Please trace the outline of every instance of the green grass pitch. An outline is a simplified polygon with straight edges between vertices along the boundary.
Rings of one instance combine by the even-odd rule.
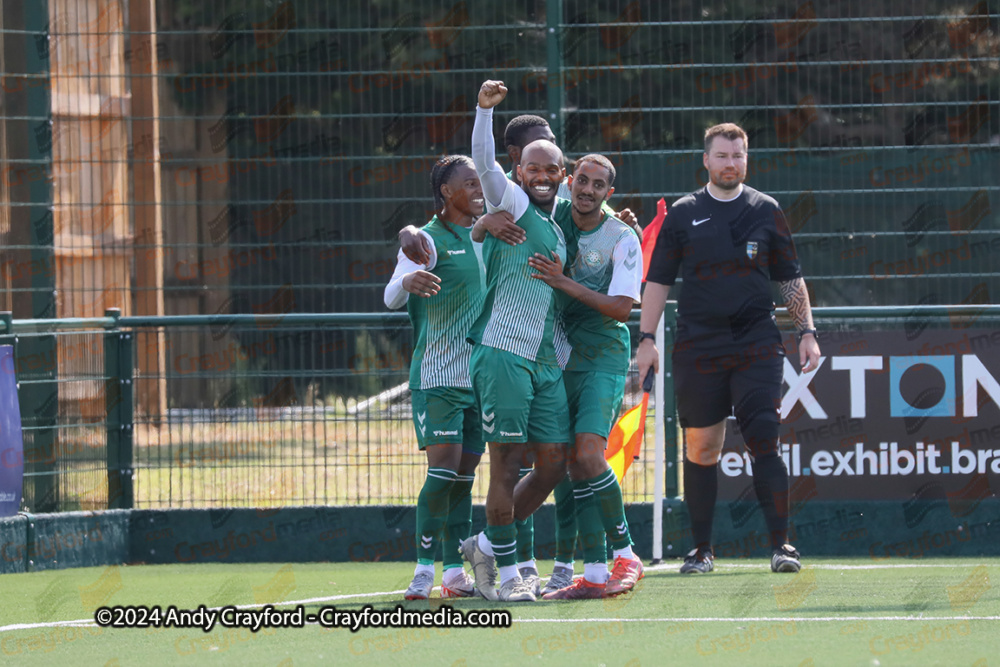
[[[815,558],[797,575],[771,575],[765,561],[720,561],[714,574],[682,577],[673,561],[648,569],[636,592],[614,599],[577,602],[543,602],[506,605],[479,600],[437,600],[404,603],[405,609],[437,609],[445,602],[457,610],[510,609],[514,619],[508,629],[432,628],[370,628],[357,631],[319,627],[248,630],[216,626],[209,634],[197,629],[116,629],[96,627],[92,621],[95,608],[105,605],[175,605],[179,608],[304,604],[307,613],[317,613],[322,605],[356,611],[367,605],[389,610],[399,604],[412,572],[412,564],[242,564],[104,567],[0,576],[0,665],[101,665],[112,667],[167,665],[269,665],[277,667],[340,664],[456,667],[486,665],[650,666],[655,665],[965,665],[979,667],[1000,664],[1000,559],[932,559],[883,561]],[[540,563],[544,575],[552,563]]]

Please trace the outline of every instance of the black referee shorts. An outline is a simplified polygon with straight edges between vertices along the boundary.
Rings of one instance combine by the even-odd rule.
[[[779,422],[784,353],[784,347],[780,340],[757,342],[726,350],[676,349],[672,355],[675,395],[681,428],[702,428],[711,426],[734,414],[742,428],[757,418]]]

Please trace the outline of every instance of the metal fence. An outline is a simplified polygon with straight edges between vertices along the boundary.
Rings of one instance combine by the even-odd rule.
[[[35,512],[115,508],[252,507],[308,505],[415,504],[425,476],[426,459],[417,449],[407,389],[409,357],[393,351],[413,344],[405,315],[340,314],[233,316],[122,317],[113,310],[103,318],[38,320],[0,319],[0,345],[13,344],[24,432],[24,509]],[[1000,322],[1000,305],[878,308],[820,308],[815,311],[818,325],[827,335],[826,354],[851,353],[859,329],[903,328],[909,335],[936,328],[960,332],[974,326],[989,328]],[[658,419],[665,435],[665,497],[678,496],[678,450],[668,355],[662,364],[667,410],[658,416],[651,400],[641,455],[623,480],[625,502],[650,502],[654,492],[654,427]],[[178,401],[162,412],[144,410],[142,396],[164,383],[170,396],[181,396],[199,386],[210,399]],[[153,350],[167,350],[170,360],[161,376],[142,372],[142,358]],[[634,406],[641,396],[634,368],[629,374],[623,410]],[[476,503],[485,500],[489,466],[480,466],[474,489]],[[344,382],[361,383],[366,400],[344,399]],[[65,371],[66,366],[79,359],[86,359],[86,370]],[[203,338],[220,341],[215,348],[198,347]],[[779,310],[779,322],[788,330],[787,314]],[[673,310],[668,308],[667,326],[672,327]]]
[[[997,197],[1000,169],[1000,43],[996,2],[826,3],[729,3],[585,2],[443,3],[214,2],[113,0],[53,0],[4,4],[0,22],[0,153],[5,171],[0,183],[0,298],[16,317],[94,317],[115,306],[125,315],[381,312],[381,291],[393,267],[396,230],[408,223],[422,224],[433,213],[427,172],[442,152],[468,152],[474,97],[483,78],[504,78],[512,91],[496,114],[496,133],[516,113],[540,113],[550,121],[567,153],[607,152],[619,167],[614,206],[630,206],[647,224],[661,196],[669,202],[704,183],[698,148],[704,126],[727,119],[742,123],[751,135],[750,184],[776,196],[787,210],[816,307],[994,302],[1000,284],[990,256],[999,249]],[[197,387],[184,398],[208,400]]]
[[[112,508],[257,507],[304,505],[415,504],[425,477],[426,459],[417,449],[408,386],[411,331],[406,316],[340,315],[120,317],[114,310],[107,317],[82,320],[7,321],[0,344],[13,344],[25,434],[25,508],[30,511],[85,510]],[[650,501],[653,491],[652,424],[656,411],[650,409],[643,453],[624,482],[628,502]],[[211,398],[185,401],[171,399],[165,412],[145,411],[141,397],[162,383],[171,398],[192,394]],[[162,376],[142,373],[142,356],[165,348],[169,362]],[[474,491],[477,502],[485,500],[489,466],[481,466]],[[630,374],[625,405],[630,408],[642,395],[634,372]],[[343,384],[358,383],[367,400],[344,399]],[[62,363],[85,357],[88,370],[65,372]],[[37,352],[42,342],[52,343],[56,354],[44,357]],[[198,344],[205,336],[219,343],[207,349]]]
[[[597,150],[610,155],[619,170],[613,206],[630,206],[648,224],[662,196],[667,202],[704,184],[699,145],[704,127],[720,121],[739,121],[750,133],[749,183],[781,201],[793,229],[815,307],[995,303],[1000,284],[991,256],[1000,248],[997,202],[1000,180],[1000,16],[996,0],[886,2],[697,2],[529,0],[501,3],[410,1],[387,2],[128,0],[42,0],[0,3],[0,305],[18,318],[97,317],[116,306],[126,318],[186,315],[276,317],[298,313],[379,313],[383,286],[393,268],[397,229],[431,217],[429,170],[441,153],[467,152],[476,92],[484,78],[505,79],[512,93],[496,113],[496,132],[517,113],[546,116],[569,157]],[[210,433],[178,417],[204,410],[248,408],[238,382],[179,373],[172,365],[181,354],[197,359],[227,354],[232,338],[201,329],[137,331],[136,374],[146,380],[135,396],[137,414],[149,415],[160,457],[213,457]],[[288,377],[298,398],[306,391],[296,373],[329,373],[330,400],[343,406],[371,396],[381,381],[345,366],[312,367],[316,359],[288,344],[288,360],[278,376],[254,379],[261,399]],[[95,355],[60,357],[60,373],[36,378],[36,425],[43,430],[88,410],[93,388],[53,393],[54,384],[96,373]],[[408,335],[379,320],[344,338],[339,363],[376,354],[395,361],[407,357]],[[232,490],[166,477],[151,502],[230,502]],[[24,340],[26,354],[55,358],[62,345],[88,345],[86,334],[52,334]],[[287,500],[330,481],[293,479],[296,459],[272,451]],[[384,499],[407,493],[400,477],[379,492]],[[39,435],[43,457],[55,458],[54,437]],[[373,415],[367,431],[389,428]]]
[[[477,86],[487,77],[506,79],[512,93],[497,112],[497,129],[519,112],[545,115],[569,156],[598,150],[612,156],[620,172],[613,204],[632,207],[648,223],[661,196],[670,201],[704,183],[698,147],[705,126],[725,119],[742,123],[750,134],[749,183],[777,197],[789,214],[817,306],[846,306],[992,302],[999,283],[988,256],[997,248],[997,199],[1000,158],[1000,15],[995,1],[837,2],[587,2],[560,0],[503,3],[437,2],[334,3],[305,0],[203,3],[189,0],[46,0],[4,4],[0,21],[0,146],[5,170],[0,189],[0,238],[6,251],[0,292],[17,317],[98,316],[109,306],[131,315],[256,312],[281,305],[297,312],[374,312],[393,261],[396,229],[407,223],[423,223],[433,213],[427,172],[442,152],[467,152]]]

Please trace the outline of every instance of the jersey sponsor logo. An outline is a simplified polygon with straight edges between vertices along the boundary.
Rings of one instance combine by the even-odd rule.
[[[758,253],[758,242],[748,242],[746,246],[746,253],[749,259],[754,260]]]
[[[435,436],[458,435],[458,431],[456,430],[442,431],[444,430],[436,430],[432,432]]]
[[[710,220],[711,218],[709,217],[704,219],[698,220],[696,220],[692,222],[692,226],[697,226],[701,224]]]
[[[523,432],[508,432],[501,430],[499,434],[503,437],[523,437]]]
[[[603,263],[603,256],[596,250],[591,250],[584,254],[584,262],[591,267],[600,267]]]
[[[464,249],[460,249],[462,250],[449,250],[447,251],[449,255],[449,256],[454,255],[462,255],[466,254],[466,250]]]

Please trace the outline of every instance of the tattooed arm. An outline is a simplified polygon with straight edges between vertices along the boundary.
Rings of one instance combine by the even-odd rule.
[[[809,297],[804,279],[800,277],[791,280],[779,282],[779,289],[785,305],[792,318],[797,330],[814,329]]]
[[[791,280],[778,282],[780,293],[798,331],[814,328],[809,297],[804,279],[800,277]],[[800,341],[799,346],[800,365],[803,372],[809,372],[818,368],[820,349],[815,336],[807,333]]]

